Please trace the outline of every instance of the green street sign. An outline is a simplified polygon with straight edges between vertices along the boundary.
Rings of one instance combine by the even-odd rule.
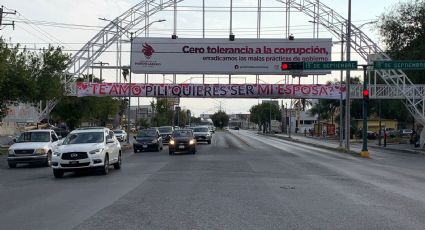
[[[425,69],[425,60],[406,60],[402,61],[374,61],[374,69],[399,69],[416,70],[420,70]]]
[[[329,62],[304,62],[304,70],[349,70],[357,69],[357,61],[333,61]]]

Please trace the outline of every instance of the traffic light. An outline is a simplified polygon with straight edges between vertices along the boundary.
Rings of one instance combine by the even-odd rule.
[[[367,102],[369,101],[369,90],[368,89],[364,89],[362,93],[363,97],[363,100]]]
[[[281,66],[281,70],[283,71],[298,70],[303,70],[303,62],[282,62]]]

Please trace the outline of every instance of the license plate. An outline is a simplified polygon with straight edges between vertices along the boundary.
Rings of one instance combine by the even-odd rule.
[[[182,145],[178,147],[180,148],[178,149],[184,149],[186,147]]]
[[[70,165],[74,164],[78,164],[80,162],[78,161],[69,161],[69,164],[72,164]]]
[[[144,145],[141,147],[146,148],[148,147],[148,145]]]

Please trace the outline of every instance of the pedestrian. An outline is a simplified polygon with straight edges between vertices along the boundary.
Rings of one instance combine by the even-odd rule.
[[[413,128],[410,139],[410,144],[411,144],[415,145],[416,135],[417,135],[415,130]]]
[[[325,128],[322,132],[323,136],[323,137],[326,141],[326,132]]]
[[[304,136],[307,136],[307,129],[305,127],[304,132]]]
[[[385,129],[384,131],[384,147],[386,147],[387,141],[387,133]]]

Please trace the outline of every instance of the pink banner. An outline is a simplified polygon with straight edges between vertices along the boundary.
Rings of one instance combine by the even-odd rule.
[[[333,84],[323,85],[307,85],[285,84],[204,84],[136,84],[131,84],[131,96],[136,97],[175,97],[198,98],[295,98],[340,99],[341,93],[345,99],[346,91],[345,85],[337,85]],[[125,83],[96,83],[78,82],[76,86],[77,91],[76,96],[80,97],[89,96],[101,96],[124,97],[128,97],[130,85]]]

